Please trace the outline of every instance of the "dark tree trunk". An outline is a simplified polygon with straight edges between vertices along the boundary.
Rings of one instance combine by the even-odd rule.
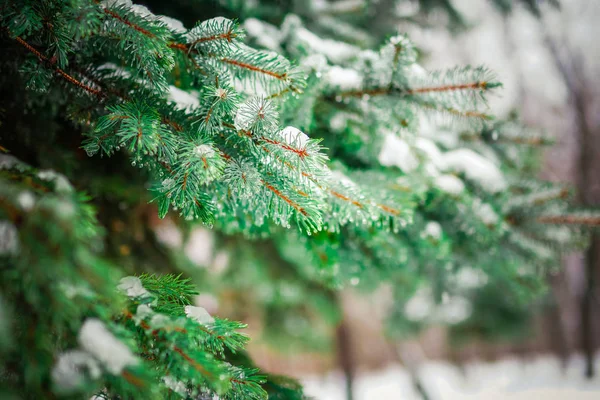
[[[352,348],[350,340],[350,334],[348,326],[345,320],[343,318],[336,330],[337,352],[338,361],[339,365],[343,372],[345,380],[346,392],[346,400],[353,400],[353,386],[355,373],[354,368],[354,361],[352,355]]]

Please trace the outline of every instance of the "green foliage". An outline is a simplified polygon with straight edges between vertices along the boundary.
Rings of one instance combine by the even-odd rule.
[[[585,242],[587,232],[579,226],[599,224],[596,210],[572,211],[567,189],[535,179],[540,146],[549,141],[512,121],[493,121],[487,111],[486,96],[501,87],[490,70],[477,66],[430,73],[419,66],[416,48],[404,34],[391,36],[387,18],[368,35],[362,12],[374,6],[377,15],[394,2],[364,3],[290,3],[296,13],[283,19],[287,5],[220,3],[279,24],[273,25],[254,19],[240,22],[220,17],[201,21],[188,31],[181,23],[125,1],[2,1],[0,21],[4,53],[0,60],[2,146],[24,161],[1,154],[0,216],[1,238],[0,330],[9,332],[0,346],[2,375],[10,377],[0,390],[37,398],[100,395],[107,398],[163,398],[219,396],[224,399],[304,398],[297,383],[260,373],[243,352],[249,337],[239,332],[246,324],[212,317],[192,302],[198,287],[221,295],[239,317],[262,316],[265,339],[286,347],[293,343],[322,350],[329,345],[331,329],[341,318],[334,291],[350,285],[367,292],[389,282],[395,298],[388,329],[391,336],[417,332],[429,324],[449,324],[461,332],[494,336],[496,315],[508,324],[522,324],[526,304],[543,291],[543,275],[554,266],[558,255]],[[202,225],[213,228],[219,248],[228,251],[231,267],[218,275],[191,267],[179,244],[169,246],[159,240],[157,214],[187,234]],[[495,302],[497,295],[507,295],[512,301]],[[376,42],[378,51],[361,49]],[[498,307],[485,307],[482,296]]]

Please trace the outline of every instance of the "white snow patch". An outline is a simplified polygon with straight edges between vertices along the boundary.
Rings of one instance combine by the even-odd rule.
[[[434,181],[435,186],[447,193],[454,195],[458,195],[463,192],[465,186],[462,180],[454,175],[450,174],[444,174],[436,177]]]
[[[490,205],[486,203],[482,203],[479,201],[474,201],[473,206],[473,210],[476,216],[486,225],[493,225],[497,223],[499,219],[498,215],[496,213]]]
[[[195,305],[201,307],[205,309],[210,313],[216,313],[218,310],[219,303],[217,298],[211,294],[207,293],[203,293],[195,297],[194,302]]]
[[[121,6],[131,7],[132,5],[132,1],[130,0],[105,0],[101,2],[101,6],[102,5],[106,7]]]
[[[434,221],[431,221],[426,224],[423,234],[424,233],[425,237],[427,237],[438,240],[441,238],[442,234],[442,230],[441,226],[438,222]]]
[[[329,125],[334,132],[340,132],[346,128],[349,118],[349,114],[344,112],[336,112],[334,116],[330,119]]]
[[[194,148],[194,152],[199,158],[208,157],[212,157],[215,153],[214,149],[209,145],[203,144],[199,145]]]
[[[171,376],[164,376],[162,379],[165,385],[166,386],[174,392],[178,394],[184,398],[186,398],[188,394],[186,384],[176,379]]]
[[[347,43],[325,38],[321,38],[305,28],[299,27],[296,31],[296,38],[303,44],[314,52],[325,55],[331,62],[338,64],[342,63],[356,56],[361,50],[357,47]]]
[[[227,268],[229,264],[229,254],[225,251],[219,251],[215,256],[211,266],[211,271],[217,274],[223,273]]]
[[[18,232],[15,226],[11,223],[7,221],[0,221],[0,255],[16,255],[19,250],[19,241]]]
[[[406,318],[412,321],[421,321],[427,318],[430,314],[434,306],[433,300],[430,292],[424,288],[417,291],[406,303],[404,307],[404,310]]]
[[[54,384],[61,393],[65,394],[76,391],[82,387],[86,381],[86,371],[92,379],[98,379],[101,375],[101,369],[96,360],[87,352],[79,350],[71,350],[59,354],[58,358],[51,372],[51,377]]]
[[[72,299],[78,296],[87,297],[92,297],[96,294],[86,286],[82,285],[74,285],[70,283],[66,282],[60,282],[59,287],[63,292],[67,298]]]
[[[114,72],[110,74],[107,76],[114,77],[130,78],[131,74],[125,69],[113,63],[109,62],[110,63],[105,63],[96,68],[99,71],[107,69],[112,71]]]
[[[455,277],[457,284],[460,288],[467,289],[477,288],[482,286],[487,283],[488,277],[483,271],[470,267],[462,267],[457,273]]]
[[[18,194],[17,201],[23,210],[28,211],[32,209],[35,204],[35,198],[31,192],[29,191],[23,191],[19,195]]]
[[[0,154],[0,169],[9,169],[18,166],[23,163],[15,157],[11,155],[5,154]]]
[[[180,89],[170,84],[169,89],[168,100],[174,103],[178,109],[183,110],[190,110],[199,107],[200,103],[198,98],[190,93]]]
[[[111,374],[118,375],[125,367],[136,365],[138,361],[129,348],[114,336],[99,319],[92,318],[86,320],[81,328],[78,338],[78,342],[83,349],[91,354],[104,365],[104,366]]]
[[[209,314],[207,310],[202,307],[187,305],[185,308],[185,312],[188,318],[192,319],[201,324],[205,325],[214,323],[214,318]]]
[[[171,320],[166,315],[160,314],[154,314],[151,319],[149,325],[154,329],[160,329],[165,327],[171,325]]]
[[[436,313],[435,318],[449,324],[456,324],[462,322],[470,316],[472,311],[472,305],[466,298],[459,296],[449,296],[444,298]]]
[[[184,248],[184,252],[191,261],[198,266],[202,267],[206,267],[210,265],[213,255],[213,246],[214,238],[213,234],[210,230],[200,227],[196,227],[191,232],[188,240]]]
[[[333,181],[339,183],[343,186],[350,188],[355,187],[357,186],[355,182],[350,179],[350,178],[340,171],[339,170],[335,170],[331,172],[331,177]]]
[[[128,276],[121,279],[120,283],[117,287],[121,292],[125,293],[128,297],[137,298],[142,298],[150,296],[150,294],[143,286],[141,281],[138,277],[132,276]]]
[[[322,71],[329,67],[326,59],[323,55],[319,54],[313,54],[306,57],[301,60],[300,63],[301,66],[310,70],[314,70],[317,74],[318,77],[320,77]]]
[[[146,304],[142,304],[137,307],[135,317],[134,315],[134,320],[138,325],[145,319],[154,314],[154,313],[150,306]]]
[[[406,142],[393,133],[390,132],[386,134],[383,145],[379,154],[378,159],[381,165],[386,166],[395,166],[406,172],[412,171],[417,167],[419,162]]]
[[[512,357],[492,362],[478,361],[471,361],[461,367],[442,361],[436,361],[425,359],[418,366],[416,372],[429,398],[437,400],[539,400],[560,400],[564,399],[589,400],[597,399],[600,392],[600,379],[596,378],[588,380],[584,379],[584,363],[580,356],[572,356],[568,361],[567,369],[562,371],[560,361],[554,356],[543,356],[520,358]],[[398,364],[391,364],[383,369],[358,373],[355,380],[355,396],[357,400],[419,400],[423,398],[414,388],[414,382],[406,368]],[[342,372],[335,371],[324,375],[305,376],[302,380],[306,395],[319,399],[332,400],[345,400],[345,384]],[[600,365],[600,359],[596,357],[595,365]]]
[[[296,128],[291,126],[288,126],[278,133],[282,136],[286,143],[297,146],[298,148],[303,149],[305,148],[309,138],[305,133]]]
[[[72,191],[72,186],[64,176],[52,170],[40,170],[37,174],[38,178],[47,181],[53,181],[55,186],[55,192],[66,193]]]
[[[443,161],[445,165],[446,169],[464,173],[470,179],[476,182],[486,190],[490,192],[497,192],[505,189],[507,185],[502,173],[494,163],[469,149],[458,149],[444,153]]]
[[[173,31],[177,33],[185,33],[187,30],[184,26],[182,22],[176,19],[167,16],[161,15],[157,18],[166,25]]]
[[[442,170],[445,166],[444,158],[442,153],[437,146],[432,140],[420,137],[415,140],[415,147],[421,151],[434,166]]]
[[[362,86],[363,82],[363,78],[361,74],[357,71],[353,69],[345,68],[337,66],[333,66],[327,70],[323,76],[323,81],[325,81],[328,86],[338,88],[342,90],[347,90],[358,89]]]
[[[131,7],[133,11],[134,12],[140,16],[146,18],[150,20],[154,20],[158,17],[151,13],[149,9],[145,6],[137,4],[135,4],[131,6]]]
[[[244,28],[248,35],[253,37],[258,45],[274,51],[280,51],[281,34],[278,28],[273,25],[266,23],[255,18],[250,18],[244,21]]]
[[[176,225],[171,219],[163,219],[154,229],[157,240],[161,243],[170,248],[174,249],[181,248],[183,241],[183,236],[180,230]],[[169,185],[168,181],[166,185],[164,180],[163,182],[163,186],[168,189],[175,182],[170,178],[173,182]]]

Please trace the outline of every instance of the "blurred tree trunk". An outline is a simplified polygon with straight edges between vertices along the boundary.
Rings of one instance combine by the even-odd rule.
[[[600,164],[598,154],[600,154],[600,130],[596,123],[592,121],[593,115],[591,111],[593,104],[592,85],[587,81],[583,62],[581,57],[563,44],[567,56],[562,56],[557,44],[550,34],[547,26],[544,26],[545,41],[547,46],[568,90],[570,106],[572,111],[575,129],[579,142],[579,155],[577,184],[580,203],[584,206],[597,206],[600,202]],[[580,307],[581,336],[580,341],[586,364],[585,375],[589,378],[594,377],[594,352],[596,347],[594,329],[594,307],[597,303],[597,281],[596,277],[600,258],[600,236],[595,233],[592,237],[589,248],[586,250],[583,262],[585,285],[581,294]]]
[[[353,387],[355,371],[354,359],[353,358],[349,327],[344,317],[340,322],[336,330],[337,354],[339,366],[343,373],[345,379],[346,399],[349,400],[353,400]]]

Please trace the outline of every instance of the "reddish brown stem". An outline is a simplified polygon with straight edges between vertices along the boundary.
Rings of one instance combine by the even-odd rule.
[[[104,11],[107,15],[109,15],[114,18],[137,31],[150,38],[155,38],[156,36],[151,32],[143,28],[138,25],[133,23],[126,19],[122,17],[117,13],[111,10],[105,8]]]
[[[541,216],[537,218],[537,221],[541,223],[552,224],[568,224],[581,225],[596,226],[600,226],[600,217],[594,216],[587,216],[565,215],[558,215],[554,216]]]
[[[228,58],[221,58],[220,61],[229,64],[234,65],[241,68],[268,75],[280,80],[284,80],[288,78],[287,73],[278,73],[257,67],[257,66],[251,64],[240,62],[240,61]]]
[[[93,88],[81,82],[70,75],[60,68],[54,66],[51,68],[63,78],[69,82],[97,96],[101,98],[104,97],[104,93],[99,90]],[[49,64],[53,65],[47,57],[42,54],[32,46],[24,40],[18,36],[14,39],[21,45],[38,57],[39,60]]]
[[[282,193],[277,189],[265,181],[261,180],[262,183],[271,191],[287,203],[293,208],[305,216],[308,216],[308,213],[301,207],[296,203]]]

